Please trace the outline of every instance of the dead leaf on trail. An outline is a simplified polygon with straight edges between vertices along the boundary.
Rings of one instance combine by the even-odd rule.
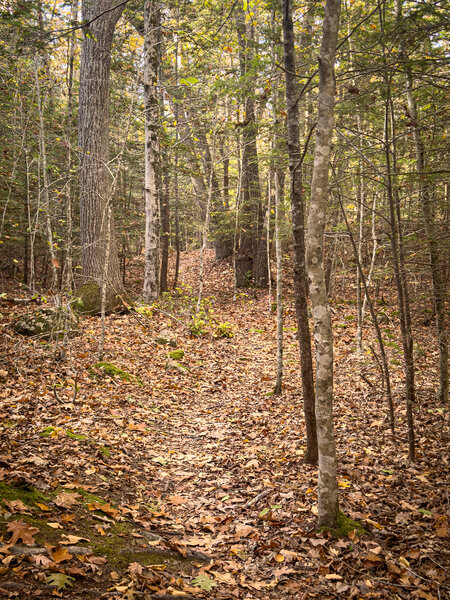
[[[52,560],[50,559],[46,556],[42,554],[40,554],[32,557],[32,558],[36,565],[40,565],[44,567],[44,568],[48,568],[52,563]]]
[[[274,570],[273,573],[276,577],[281,577],[282,575],[295,574],[299,572],[297,570],[290,567],[284,566]]]
[[[69,535],[63,534],[63,537],[67,539],[60,541],[61,546],[62,545],[74,545],[80,542],[81,541],[90,541],[88,538],[82,537],[77,536],[68,534]]]
[[[113,508],[109,503],[103,504],[99,502],[95,502],[87,504],[87,506],[90,511],[94,511],[97,510],[102,512],[115,519],[120,515],[118,514],[120,514],[118,510]]]
[[[36,503],[36,507],[37,505],[39,509],[44,512],[50,512],[51,510],[47,505],[39,503]]]
[[[47,522],[47,525],[53,529],[64,529],[62,525],[60,523],[56,522]]]
[[[210,572],[219,583],[222,583],[228,585],[237,585],[237,582],[235,578],[229,573],[220,573],[216,571],[210,571]]]
[[[342,593],[349,590],[351,586],[343,582],[338,582],[336,585],[336,590],[338,593]]]
[[[33,527],[28,523],[21,521],[11,521],[8,526],[7,531],[12,533],[11,539],[9,540],[11,544],[16,544],[18,540],[22,540],[24,544],[31,545],[35,545],[34,535],[36,535],[40,530],[34,527]]]
[[[167,502],[168,502],[173,505],[180,505],[185,504],[188,500],[189,499],[180,496],[174,495],[176,496],[171,496],[167,498]]]
[[[259,531],[255,528],[250,526],[244,525],[236,525],[235,532],[235,536],[238,538],[246,537],[253,533]]]
[[[137,574],[141,575],[143,572],[143,566],[136,562],[134,562],[130,564],[128,568],[128,571],[133,574]]]
[[[343,577],[335,573],[330,573],[325,575],[325,579],[330,580],[341,580],[342,578]]]
[[[70,555],[66,548],[61,547],[59,546],[53,551],[51,553],[52,560],[56,563],[59,563],[67,560],[71,560],[72,559],[72,555]]]
[[[30,515],[29,507],[24,504],[21,500],[3,500],[3,502],[8,508],[12,514],[18,513]]]
[[[81,497],[81,495],[77,493],[72,493],[62,492],[54,499],[54,503],[58,506],[62,508],[71,508],[75,505],[80,503],[77,498]]]
[[[259,468],[259,462],[255,459],[251,459],[253,460],[248,461],[244,466],[245,469]]]

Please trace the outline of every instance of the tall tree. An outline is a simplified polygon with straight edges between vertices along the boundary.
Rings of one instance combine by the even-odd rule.
[[[266,242],[263,229],[264,222],[261,195],[257,145],[257,126],[255,110],[255,94],[254,83],[249,87],[251,67],[253,57],[252,40],[252,25],[248,20],[244,11],[240,7],[235,9],[235,18],[238,37],[240,73],[245,92],[244,107],[244,120],[242,124],[242,225],[243,229],[239,237],[239,248],[236,260],[236,279],[238,287],[248,286],[248,274],[251,273],[254,283],[262,286],[267,285],[268,277],[268,272],[266,256]]]
[[[289,158],[290,192],[292,211],[292,219],[294,254],[294,287],[298,336],[301,358],[301,367],[304,411],[307,436],[307,449],[305,457],[306,463],[317,464],[317,439],[314,401],[314,383],[310,334],[307,303],[308,293],[305,258],[304,205],[302,190],[302,173],[298,107],[299,92],[296,82],[296,72],[294,42],[294,31],[291,13],[290,0],[282,0],[283,20],[285,82],[287,114],[287,142]]]
[[[149,301],[157,297],[159,292],[159,219],[158,215],[159,193],[159,108],[157,88],[159,53],[158,49],[160,17],[159,4],[158,0],[146,0],[144,7],[144,90],[145,112],[145,184],[144,188],[145,206],[145,261],[143,295],[145,300]]]
[[[112,180],[109,164],[109,101],[111,54],[115,27],[123,12],[125,4],[116,0],[84,0],[82,4],[82,17],[85,24],[81,55],[80,73],[78,129],[80,158],[79,176],[80,192],[80,220],[82,276],[82,281],[100,283],[104,277],[104,265],[108,262],[107,277],[108,294],[121,287],[118,256],[115,240],[113,215],[108,219],[109,207],[112,201],[111,194]]]
[[[308,217],[308,225],[306,262],[315,327],[314,332],[316,347],[316,401],[315,408],[317,427],[319,470],[318,489],[318,526],[336,527],[338,510],[338,500],[336,474],[336,451],[333,426],[333,340],[330,310],[326,285],[323,252],[324,232],[326,220],[328,177],[334,119],[335,85],[334,67],[340,16],[340,0],[326,0],[323,25],[323,32],[319,60],[319,80],[317,132],[311,188],[311,199]]]

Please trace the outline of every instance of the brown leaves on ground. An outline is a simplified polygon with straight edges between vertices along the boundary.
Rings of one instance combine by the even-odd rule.
[[[33,546],[35,543],[34,537],[39,531],[39,529],[32,526],[28,523],[21,521],[11,521],[7,527],[7,531],[11,533],[11,537],[9,541],[10,544],[15,544],[19,541],[21,541],[25,544]]]
[[[448,509],[444,493],[449,458],[445,450],[445,410],[435,403],[436,353],[432,330],[417,325],[417,341],[426,351],[417,358],[418,403],[415,411],[418,445],[417,460],[413,465],[407,460],[406,425],[401,358],[394,344],[387,347],[396,402],[397,433],[390,435],[383,386],[366,383],[380,381],[371,323],[364,328],[365,354],[358,356],[355,349],[355,309],[348,281],[336,287],[333,301],[335,333],[335,422],[339,464],[340,509],[351,519],[361,522],[368,534],[350,530],[341,539],[315,529],[317,509],[317,469],[303,463],[306,441],[291,281],[286,280],[285,367],[283,394],[272,397],[275,370],[276,322],[266,293],[246,289],[232,302],[232,275],[228,266],[207,258],[205,293],[214,311],[211,332],[194,339],[179,321],[189,322],[186,310],[198,278],[198,255],[183,256],[180,291],[151,316],[110,315],[107,320],[107,360],[142,379],[142,384],[93,376],[87,369],[97,361],[99,319],[83,317],[80,336],[71,342],[72,363],[55,362],[52,350],[32,340],[6,338],[2,341],[8,364],[1,365],[9,374],[0,390],[2,405],[0,481],[15,481],[21,490],[31,483],[48,499],[28,504],[9,499],[0,504],[5,516],[4,544],[33,544],[37,529],[26,522],[26,511],[47,523],[40,536],[52,536],[50,554],[40,553],[31,557],[9,554],[6,546],[1,550],[3,575],[20,584],[35,586],[42,597],[49,594],[42,575],[54,570],[74,584],[66,597],[89,597],[81,590],[100,591],[105,599],[172,594],[239,600],[324,599],[438,600],[447,596],[448,556],[442,551],[448,535]],[[120,538],[135,554],[114,564],[112,556],[74,555],[69,547],[87,543],[96,535],[108,549]],[[167,350],[152,341],[161,330],[170,328],[184,352],[183,364],[190,372],[166,371]],[[215,321],[233,323],[234,338],[214,338]],[[384,328],[385,339],[398,339],[398,321],[392,306],[392,319]],[[146,566],[141,551],[161,550],[155,565]],[[86,532],[83,510],[88,515],[91,529]],[[119,528],[126,524],[134,527],[132,535]],[[41,435],[50,426],[57,435]],[[23,521],[15,521],[15,513],[24,514]],[[178,321],[166,315],[175,312]],[[389,299],[389,288],[381,291]]]

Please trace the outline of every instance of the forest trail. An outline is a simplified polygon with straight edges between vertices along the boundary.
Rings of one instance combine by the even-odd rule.
[[[201,337],[192,337],[186,327],[198,270],[197,252],[183,259],[182,283],[177,299],[166,297],[152,316],[110,315],[107,322],[106,360],[133,376],[130,381],[106,375],[95,366],[100,323],[98,318],[83,318],[81,335],[71,342],[72,363],[55,360],[53,346],[19,338],[5,328],[1,367],[6,373],[1,390],[2,402],[0,485],[8,500],[3,504],[2,593],[21,598],[32,592],[49,598],[54,574],[64,576],[53,589],[64,598],[155,598],[176,595],[241,599],[312,598],[421,598],[432,600],[445,597],[445,552],[447,499],[445,495],[444,415],[438,411],[430,390],[423,386],[416,416],[420,451],[416,464],[408,464],[404,408],[401,403],[402,373],[393,366],[397,397],[398,435],[392,439],[376,363],[370,356],[358,360],[352,348],[354,333],[353,304],[336,300],[333,317],[341,326],[336,341],[336,430],[339,460],[340,505],[345,514],[365,526],[366,536],[353,529],[338,538],[316,530],[316,469],[303,463],[305,427],[302,414],[298,354],[291,296],[287,296],[285,332],[285,387],[281,397],[271,396],[275,375],[275,315],[268,310],[268,294],[247,289],[233,304],[231,269],[207,256],[205,303],[213,311]],[[45,548],[42,557],[12,555],[6,524],[20,520],[36,528],[34,546]],[[169,349],[152,341],[167,326],[177,335],[186,372],[165,369]],[[75,555],[56,562],[68,536],[77,536],[77,544],[93,548],[93,555]],[[435,358],[430,350],[420,357],[419,381],[430,380]],[[233,338],[213,337],[218,323],[232,324]],[[429,330],[422,329],[421,346],[431,347]],[[31,495],[34,488],[42,495],[40,501]],[[372,335],[368,322],[366,340]],[[390,347],[392,361],[397,349]]]

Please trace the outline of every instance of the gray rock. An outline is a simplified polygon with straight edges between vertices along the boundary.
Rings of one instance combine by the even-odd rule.
[[[168,360],[165,366],[166,370],[176,371],[182,374],[189,374],[190,370],[185,367],[181,365],[177,362],[172,360]]]
[[[163,329],[158,335],[155,339],[155,342],[160,345],[168,345],[172,347],[176,347],[177,345],[177,337],[168,329]]]
[[[60,339],[67,335],[70,337],[76,336],[78,325],[78,318],[73,310],[62,307],[45,307],[22,316],[14,322],[12,326],[15,332],[25,336],[35,337],[46,340],[55,339]]]

